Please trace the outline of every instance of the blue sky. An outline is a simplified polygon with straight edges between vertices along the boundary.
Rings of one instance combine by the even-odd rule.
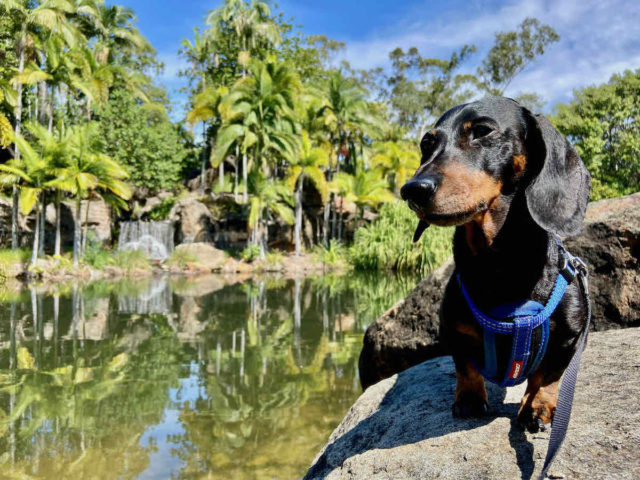
[[[550,25],[560,34],[561,40],[534,64],[529,66],[509,87],[506,94],[512,96],[525,91],[536,91],[547,103],[547,112],[556,103],[570,101],[573,89],[606,82],[613,73],[640,68],[640,2],[636,0],[562,0],[550,1],[528,0],[455,0],[447,1],[407,0],[350,1],[346,0],[283,0],[277,3],[287,17],[294,17],[294,23],[302,25],[306,34],[323,34],[346,43],[347,47],[342,57],[359,69],[388,65],[388,53],[396,47],[418,46],[424,56],[445,58],[466,43],[476,45],[479,49],[463,70],[474,71],[492,44],[495,31],[513,30],[526,16],[533,16]],[[222,0],[120,0],[119,3],[132,7],[138,16],[138,27],[158,51],[158,57],[166,64],[165,73],[158,79],[167,86],[176,102],[176,117],[184,109],[184,97],[176,92],[185,83],[176,73],[187,64],[176,56],[182,38],[192,37],[192,28],[202,24],[206,13],[220,5]]]

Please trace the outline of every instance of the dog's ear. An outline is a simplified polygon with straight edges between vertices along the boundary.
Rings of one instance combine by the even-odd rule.
[[[573,236],[579,234],[584,218],[590,190],[590,176],[580,157],[571,145],[552,125],[547,118],[541,115],[534,116],[525,110],[527,118],[527,134],[526,144],[528,156],[528,165],[532,165],[533,175],[525,191],[528,209],[535,222],[545,230],[561,236]]]

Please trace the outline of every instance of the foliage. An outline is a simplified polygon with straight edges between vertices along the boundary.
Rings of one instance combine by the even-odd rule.
[[[27,249],[0,249],[0,264],[6,268],[12,265],[17,263],[22,264],[28,262],[30,258],[31,252]]]
[[[113,265],[114,261],[113,260],[114,252],[104,248],[97,242],[88,242],[82,261],[83,263],[99,270],[101,270],[110,265]]]
[[[157,111],[144,108],[136,100],[132,94],[123,90],[112,92],[109,103],[98,110],[101,144],[102,149],[107,155],[117,159],[128,168],[131,182],[136,186],[146,187],[153,190],[171,187],[179,181],[182,171],[182,163],[187,153],[183,147],[177,127],[171,123],[165,113],[157,114]]]
[[[396,202],[384,205],[380,210],[378,218],[368,225],[361,228],[356,231],[353,245],[349,248],[349,261],[358,269],[391,269],[399,271],[412,271],[424,274],[432,270],[441,264],[452,254],[451,247],[453,228],[432,227],[425,232],[419,242],[415,244],[411,241],[417,224],[416,216],[402,203]]]
[[[261,253],[259,245],[254,244],[250,244],[240,253],[240,257],[247,262],[251,263],[259,258]]]
[[[640,116],[640,69],[633,71],[626,71],[622,74],[613,75],[607,84],[589,87],[574,92],[575,99],[568,104],[561,104],[556,107],[552,120],[555,127],[570,139],[592,175],[592,184],[591,199],[596,200],[640,191],[640,125],[637,120]]]
[[[183,249],[178,249],[173,251],[167,260],[167,265],[177,267],[182,269],[186,267],[189,263],[193,263],[197,261],[197,259],[194,255],[187,251]]]
[[[112,254],[112,264],[122,269],[126,272],[129,273],[136,270],[150,270],[151,268],[150,260],[144,252],[140,250],[118,250]]]
[[[172,196],[164,199],[162,201],[159,205],[155,206],[150,210],[148,215],[151,220],[158,221],[167,220],[169,217],[169,215],[176,202],[176,198]]]
[[[343,245],[335,240],[331,240],[328,247],[325,247],[321,245],[317,245],[314,249],[313,253],[315,258],[320,262],[324,264],[333,266],[344,265],[347,261],[348,249]]]

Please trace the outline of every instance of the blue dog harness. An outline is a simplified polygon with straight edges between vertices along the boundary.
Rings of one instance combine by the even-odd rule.
[[[572,265],[574,257],[567,253],[558,239],[557,242],[562,263],[551,294],[545,306],[533,300],[497,306],[486,315],[476,306],[465,287],[459,272],[456,272],[457,279],[464,297],[473,315],[483,329],[484,345],[484,360],[481,365],[476,361],[476,367],[485,379],[502,386],[512,386],[522,383],[538,368],[546,351],[549,335],[549,320],[564,296],[567,286],[574,280],[576,273]],[[497,336],[502,346],[511,337],[510,356],[505,368],[499,365],[496,343]],[[531,342],[534,337],[538,338],[537,342]]]
[[[486,379],[502,386],[516,385],[524,381],[539,365],[547,348],[549,333],[549,320],[562,299],[568,285],[577,277],[586,305],[586,322],[578,338],[576,350],[565,372],[558,394],[558,400],[552,423],[552,430],[544,463],[537,480],[544,480],[549,469],[563,442],[568,428],[581,356],[586,344],[591,318],[591,310],[588,285],[588,273],[586,265],[580,258],[570,255],[563,247],[561,241],[556,239],[561,262],[555,284],[546,306],[542,306],[539,302],[529,301],[499,306],[486,315],[474,304],[462,281],[460,274],[455,272],[464,297],[475,318],[483,328],[484,336],[484,366],[478,369]],[[504,369],[505,374],[499,375],[496,346],[496,336],[507,338],[512,337],[508,368]],[[537,349],[531,347],[535,329],[541,329]],[[513,319],[505,323],[506,319]]]

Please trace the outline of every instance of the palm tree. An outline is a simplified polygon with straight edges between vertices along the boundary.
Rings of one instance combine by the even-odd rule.
[[[287,224],[293,224],[294,220],[291,208],[293,203],[291,197],[290,191],[285,184],[266,177],[258,171],[252,171],[248,177],[249,187],[252,194],[251,200],[249,206],[248,226],[251,233],[251,243],[259,245],[260,249],[260,257],[264,258],[266,251],[268,216],[273,215],[282,218]]]
[[[320,148],[313,148],[307,132],[303,130],[301,146],[299,155],[290,160],[291,166],[287,180],[287,182],[294,193],[295,201],[295,250],[296,256],[300,257],[301,249],[302,207],[303,187],[305,179],[309,179],[320,194],[323,204],[328,196],[328,186],[322,168],[328,164],[329,160],[328,152],[324,149]]]
[[[360,222],[364,217],[364,211],[367,206],[375,207],[382,203],[390,202],[394,200],[394,196],[388,189],[388,183],[380,176],[380,172],[376,170],[366,170],[360,166],[353,176],[345,172],[339,172],[335,177],[331,185],[331,189],[343,197],[347,201],[355,203],[358,209],[358,215]]]
[[[228,93],[228,89],[225,87],[214,88],[205,86],[203,90],[193,98],[193,109],[188,112],[186,118],[187,122],[193,125],[199,122],[203,122],[203,144],[201,174],[201,193],[204,194],[205,186],[206,156],[205,141],[206,143],[206,122],[211,121],[219,117],[218,108],[222,99]],[[223,188],[224,176],[224,157],[212,159],[212,167],[219,167],[219,178],[220,188]]]
[[[335,71],[330,76],[325,86],[326,104],[325,108],[328,119],[328,128],[330,140],[334,150],[336,173],[340,173],[340,167],[342,163],[352,171],[355,167],[355,143],[362,138],[360,134],[364,127],[375,123],[368,112],[365,92],[350,79],[344,76],[341,71]],[[325,202],[324,217],[324,244],[328,247],[329,237],[329,219],[334,199],[332,194],[330,201]],[[327,170],[327,180],[331,180],[334,172],[331,168]],[[335,211],[334,213],[334,228],[335,226]]]
[[[21,25],[20,35],[16,38],[17,43],[18,63],[18,76],[23,73],[27,59],[27,46],[35,44],[36,36],[45,32],[56,32],[60,34],[71,44],[77,33],[66,16],[74,11],[74,4],[67,0],[47,0],[34,4],[28,0],[0,0],[0,12],[11,16],[16,25]],[[17,139],[21,132],[22,120],[22,83],[16,82],[15,122],[14,129]],[[15,187],[13,193],[12,228],[12,248],[18,248],[17,228],[18,202],[18,192]],[[17,161],[20,157],[20,147],[16,144],[14,148],[14,157]]]
[[[418,153],[416,149],[409,147],[404,143],[388,141],[383,143],[379,143],[374,145],[375,154],[371,160],[372,166],[381,170],[383,176],[388,177],[390,186],[395,195],[399,196],[399,187],[404,184],[406,180],[417,168],[420,162]]]
[[[43,213],[41,199],[47,183],[51,170],[46,158],[35,151],[31,146],[21,135],[14,134],[14,143],[20,150],[22,154],[19,158],[15,158],[6,163],[0,165],[0,182],[17,186],[19,190],[19,202],[21,213],[28,216],[35,209],[34,233],[31,265],[35,266],[38,256],[40,241],[39,237],[41,224],[40,217]]]
[[[54,181],[51,185],[69,192],[75,196],[76,203],[74,225],[74,237],[73,260],[74,267],[78,265],[81,246],[81,201],[83,197],[87,197],[87,211],[89,207],[90,195],[96,193],[110,200],[120,206],[125,206],[122,200],[128,200],[132,193],[132,187],[124,181],[128,175],[125,169],[109,157],[101,153],[97,140],[98,130],[96,123],[89,123],[81,126],[74,127],[70,136],[70,157],[67,165],[60,173],[60,177]]]
[[[266,2],[253,0],[249,5],[245,0],[225,0],[225,4],[218,9],[211,11],[207,17],[206,23],[214,28],[222,21],[233,28],[240,41],[241,49],[238,55],[238,62],[242,67],[242,77],[246,77],[246,68],[250,61],[251,55],[251,49],[255,48],[258,41],[262,40],[273,46],[280,42],[280,33],[278,27],[270,18],[270,9]]]
[[[299,79],[293,70],[285,63],[279,63],[254,61],[250,67],[251,75],[238,81],[220,104],[219,108],[223,124],[217,135],[216,146],[212,152],[212,162],[217,162],[224,158],[234,144],[239,143],[243,154],[244,202],[248,201],[247,193],[248,177],[247,153],[253,152],[253,166],[259,166],[268,175],[277,158],[291,158],[297,150],[299,140],[295,133],[297,127],[294,109],[296,96],[301,87]]]

